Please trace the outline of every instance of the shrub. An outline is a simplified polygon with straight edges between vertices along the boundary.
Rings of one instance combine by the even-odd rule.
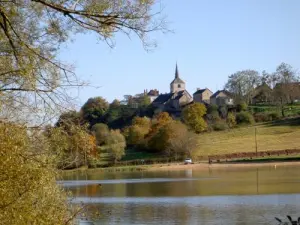
[[[253,114],[251,114],[248,112],[242,111],[244,112],[241,112],[237,113],[236,118],[237,125],[238,124],[252,124],[254,123],[254,119],[252,115]]]
[[[210,114],[211,116],[211,120],[214,122],[220,121],[221,119],[219,115],[218,111],[214,111]]]
[[[210,114],[214,113],[212,112],[217,112],[218,110],[218,106],[215,104],[211,104],[213,105],[209,105],[207,109],[207,113]]]
[[[269,114],[262,112],[260,113],[258,113],[254,114],[254,118],[256,122],[266,122],[270,121],[270,117]]]
[[[231,112],[229,113],[228,114],[227,119],[227,123],[229,128],[232,128],[236,126],[236,120],[235,115]]]
[[[238,112],[247,111],[248,105],[244,102],[242,102],[237,105],[237,110]]]
[[[281,117],[279,112],[273,112],[269,113],[269,115],[270,120],[273,120],[271,121],[276,120],[280,119],[280,117]]]
[[[212,125],[213,129],[213,130],[218,131],[223,131],[228,129],[229,128],[226,122],[222,120],[220,121],[219,121],[215,123]]]

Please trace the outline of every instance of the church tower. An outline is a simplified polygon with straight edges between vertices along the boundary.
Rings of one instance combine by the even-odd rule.
[[[175,78],[170,84],[170,92],[173,93],[181,91],[184,91],[185,89],[185,82],[179,78],[179,75],[177,63],[176,62],[175,74]]]

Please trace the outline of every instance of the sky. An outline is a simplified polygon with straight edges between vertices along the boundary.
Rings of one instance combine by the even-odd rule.
[[[115,38],[116,46],[112,49],[104,42],[98,40],[96,35],[91,33],[76,35],[73,40],[61,49],[60,58],[64,61],[75,65],[75,71],[80,78],[90,83],[90,87],[81,88],[79,92],[72,94],[78,96],[77,104],[79,108],[90,97],[102,96],[110,102],[116,99],[122,100],[124,95],[141,93],[146,89],[157,89],[162,93],[169,92],[169,84],[174,79],[175,65],[177,61],[180,76],[186,83],[186,88],[191,95],[199,88],[208,88],[214,92],[219,89],[223,89],[229,75],[241,70],[248,69],[271,72],[275,71],[277,66],[282,62],[288,63],[296,69],[300,69],[300,0],[292,0],[188,0],[184,1],[174,0],[160,0],[164,7],[163,14],[167,16],[168,28],[174,32],[164,34],[157,32],[148,35],[157,42],[158,46],[150,52],[145,51],[140,40],[133,36],[129,39],[126,35],[117,34]]]

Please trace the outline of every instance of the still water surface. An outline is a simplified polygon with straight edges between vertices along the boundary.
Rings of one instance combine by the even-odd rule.
[[[75,203],[83,203],[87,205],[88,212],[96,216],[95,224],[205,224],[278,224],[274,217],[285,219],[286,215],[290,215],[295,219],[300,216],[300,166],[280,166],[268,166],[253,168],[214,168],[174,171],[146,171],[122,173],[103,172],[99,171],[76,172],[65,175],[63,181],[58,182],[68,190],[72,191],[75,198],[71,200]]]

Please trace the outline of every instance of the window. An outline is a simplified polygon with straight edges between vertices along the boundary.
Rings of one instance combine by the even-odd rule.
[[[178,84],[178,88],[181,88],[181,84]]]

